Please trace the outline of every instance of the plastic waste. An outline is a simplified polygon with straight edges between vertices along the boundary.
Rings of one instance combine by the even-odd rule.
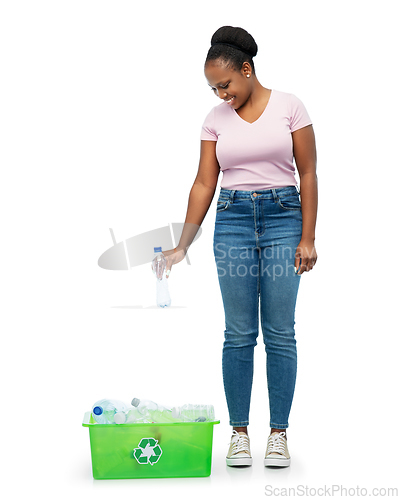
[[[136,408],[138,412],[142,415],[147,415],[149,410],[156,410],[159,408],[157,403],[153,402],[153,401],[136,398],[133,398],[131,402],[132,407]]]
[[[127,405],[122,401],[110,399],[103,399],[96,402],[92,408],[92,415],[95,421],[99,424],[111,424],[158,423],[200,422],[208,422],[215,421],[214,408],[212,405],[200,405],[188,404],[178,407],[171,408],[162,406],[150,400],[134,398],[131,403],[131,406]]]
[[[164,407],[152,401],[148,400],[141,400],[137,398],[134,398],[131,403],[141,416],[149,422],[154,422],[158,423],[167,422],[176,422],[179,421],[172,416],[172,409]]]
[[[163,253],[162,252],[162,247],[154,247],[154,257],[152,261],[151,266],[152,270],[156,276],[157,279],[162,280],[163,275],[166,267],[166,259]]]
[[[153,410],[149,411],[148,418],[152,421],[150,422],[159,423],[172,423],[179,422],[179,420],[173,417],[172,412],[171,410],[165,408],[161,410]]]
[[[92,410],[92,415],[95,421],[100,424],[122,424],[126,422],[126,411],[128,407],[124,402],[117,400],[102,399],[98,401],[93,405]]]
[[[127,409],[126,414],[126,422],[124,422],[128,424],[135,423],[149,423],[149,422],[137,409],[137,408],[131,406]]]
[[[162,308],[170,306],[171,302],[167,278],[165,277],[166,261],[164,254],[162,252],[162,247],[154,247],[154,258],[151,265],[152,270],[156,277],[156,300],[157,306]]]
[[[172,407],[172,417],[180,421],[203,422],[215,421],[214,407],[211,405],[186,404],[180,407]]]

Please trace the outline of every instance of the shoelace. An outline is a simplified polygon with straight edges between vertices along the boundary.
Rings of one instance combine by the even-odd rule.
[[[284,435],[285,437],[285,432],[281,432],[277,434],[270,435],[268,441],[268,453],[280,453],[284,454],[285,452],[285,442]]]
[[[232,450],[233,454],[241,452],[245,452],[249,453],[249,439],[247,435],[239,435],[237,431],[233,430]]]

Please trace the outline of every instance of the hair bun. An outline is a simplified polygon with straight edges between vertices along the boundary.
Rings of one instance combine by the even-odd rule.
[[[225,26],[220,28],[216,31],[212,37],[211,42],[211,46],[224,43],[231,46],[236,47],[252,57],[254,57],[257,55],[258,49],[257,45],[254,39],[247,31],[243,29],[238,27]]]

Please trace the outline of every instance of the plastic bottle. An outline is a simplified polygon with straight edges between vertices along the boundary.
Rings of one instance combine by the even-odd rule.
[[[132,405],[138,412],[143,418],[149,422],[155,422],[159,423],[164,422],[174,422],[178,421],[172,415],[171,409],[162,406],[152,401],[148,400],[141,400],[137,398],[134,398],[131,403]]]
[[[181,421],[202,422],[215,420],[214,409],[213,405],[199,405],[187,404],[180,407],[176,407],[172,408],[172,414],[173,418],[179,419]]]
[[[95,421],[100,424],[120,424],[126,422],[126,414],[127,406],[123,401],[103,399],[98,401],[93,405],[92,410],[92,415]]]
[[[147,417],[151,422],[160,423],[172,423],[179,422],[179,420],[173,417],[172,412],[171,410],[164,408],[162,409],[154,410],[150,410]]]
[[[128,424],[133,423],[148,423],[148,420],[139,412],[137,408],[133,407],[129,407],[126,412],[126,422],[124,422]]]
[[[158,405],[154,402],[153,401],[136,398],[133,398],[131,402],[132,407],[136,408],[139,413],[144,416],[148,414],[148,411],[152,410],[156,410],[158,409]]]
[[[170,306],[171,301],[167,279],[165,275],[166,261],[165,257],[162,252],[162,247],[154,247],[154,258],[151,264],[152,270],[156,277],[156,298],[157,306],[162,308]]]

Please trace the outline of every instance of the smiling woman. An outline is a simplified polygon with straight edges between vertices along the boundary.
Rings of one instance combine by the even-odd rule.
[[[249,79],[251,75],[255,76],[255,70],[253,59],[256,55],[258,50],[256,42],[251,35],[241,28],[221,27],[213,36],[211,42],[211,47],[208,52],[205,63],[205,73],[210,86],[217,96],[225,100],[229,105],[235,109],[240,108],[249,97],[252,85],[245,84],[242,80],[241,76]],[[244,68],[244,73],[240,73]]]
[[[250,123],[256,121],[263,112],[269,101],[271,93],[271,89],[264,89],[259,83],[255,75],[252,73],[250,63],[244,62],[240,72],[217,63],[212,62],[206,65],[205,73],[210,86],[216,95],[225,101],[229,106],[237,111],[237,114]],[[259,97],[259,104],[251,107],[248,105]]]
[[[202,126],[200,162],[197,175],[190,193],[185,224],[200,226],[212,202],[220,171],[223,175],[217,204],[213,246],[225,314],[225,337],[222,362],[223,379],[230,420],[233,431],[226,461],[229,466],[252,465],[248,430],[253,371],[254,348],[257,341],[260,320],[267,357],[267,376],[271,429],[264,460],[266,466],[290,466],[286,432],[296,382],[297,356],[294,323],[296,300],[301,274],[312,269],[318,257],[314,246],[317,203],[316,151],[312,122],[302,101],[293,94],[263,87],[257,79],[253,59],[257,52],[257,46],[252,36],[243,29],[226,26],[216,31],[212,38],[204,69],[208,85],[223,102],[209,112]],[[188,227],[184,228],[177,250],[166,251],[168,269],[181,260],[193,237]],[[300,197],[295,177],[295,164],[300,177]]]

